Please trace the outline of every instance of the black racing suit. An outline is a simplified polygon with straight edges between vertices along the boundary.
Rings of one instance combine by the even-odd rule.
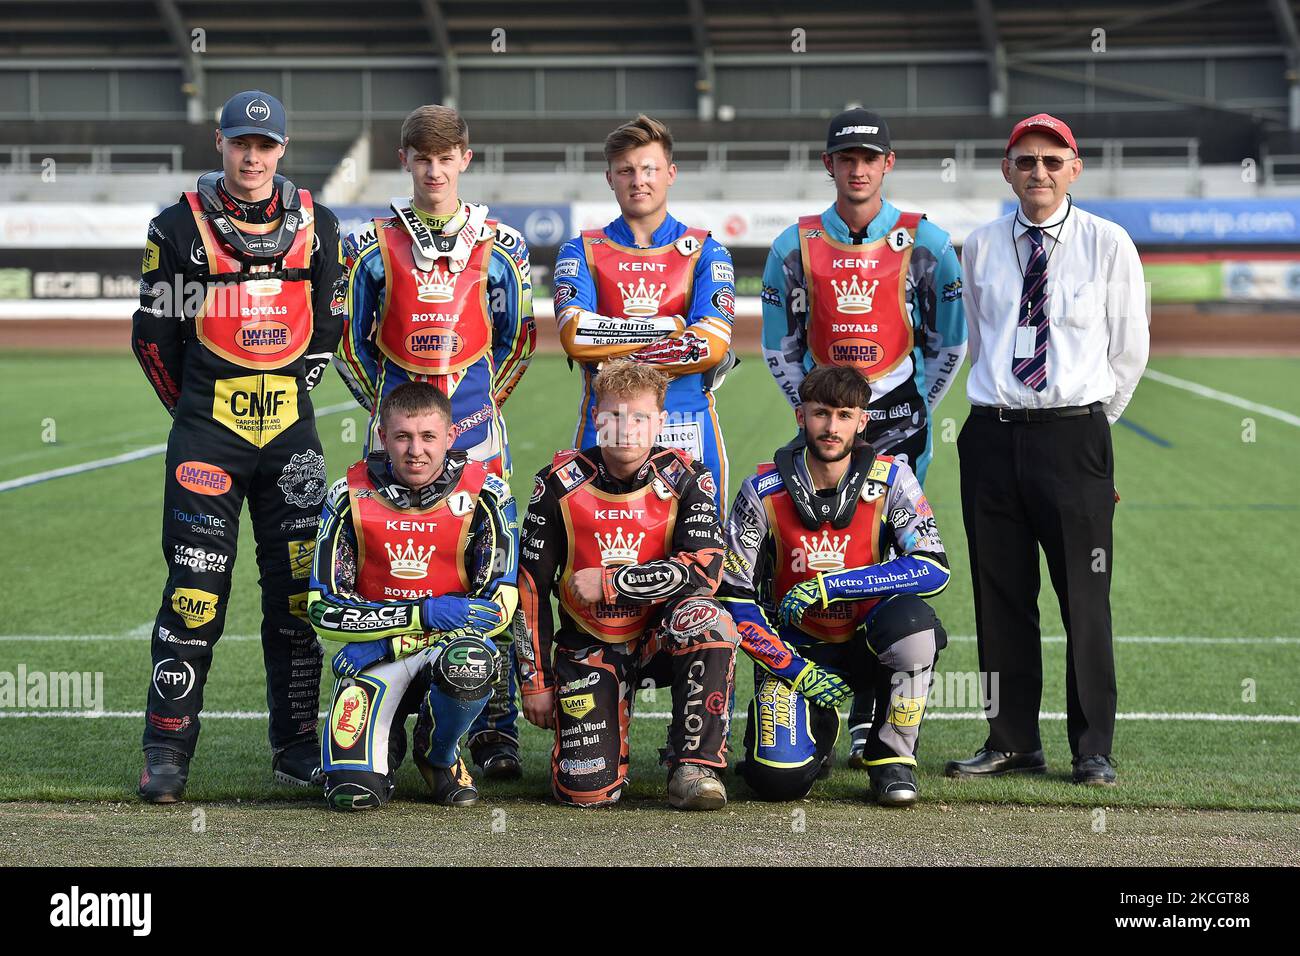
[[[298,255],[306,262],[308,228],[313,229],[309,265],[288,271],[285,256],[257,266],[265,274],[255,295],[268,295],[264,288],[304,290],[290,281],[304,282],[311,320],[295,332],[271,320],[250,319],[233,333],[264,352],[301,347],[292,337],[309,339],[299,355],[278,368],[271,359],[247,365],[219,356],[199,336],[197,317],[207,289],[236,288],[237,282],[212,282],[216,229],[207,227],[207,248],[198,220],[215,225],[219,214],[193,211],[185,196],[150,222],[141,282],[141,304],[133,316],[132,349],[173,421],[166,458],[162,545],[169,572],[152,638],[152,668],[143,738],[144,747],[163,745],[192,755],[197,744],[204,687],[214,646],[224,627],[243,501],[247,497],[257,545],[263,612],[261,633],[266,672],[272,751],[315,737],[322,652],[306,615],[307,590],[320,508],[328,483],[309,392],[328,363],[342,332],[342,263],[336,216],[318,204],[297,228],[304,234]],[[228,226],[257,237],[282,220],[285,190],[279,177],[272,198],[259,203],[244,203],[217,189]]]
[[[701,464],[677,449],[654,448],[644,466],[628,481],[611,475],[597,447],[564,453],[538,473],[521,536],[516,652],[523,694],[555,693],[556,738],[552,756],[552,790],[558,801],[587,807],[617,802],[628,777],[630,721],[637,691],[671,687],[671,713],[665,762],[724,768],[738,635],[731,618],[713,598],[722,574],[722,541],[713,475]],[[614,633],[599,636],[571,603],[568,580],[572,571],[601,566],[603,601],[597,606]],[[552,595],[558,598],[560,625],[556,630],[551,608]]]

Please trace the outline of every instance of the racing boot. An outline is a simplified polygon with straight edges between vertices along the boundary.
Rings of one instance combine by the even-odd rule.
[[[906,764],[891,763],[867,767],[871,782],[871,793],[879,805],[887,807],[908,807],[915,803],[919,795],[914,769]]]
[[[318,740],[312,739],[298,742],[274,753],[272,766],[274,778],[277,783],[306,788],[323,783],[323,777],[320,770],[320,760],[321,748]]]
[[[518,752],[518,744],[503,736],[489,732],[478,736],[482,738],[494,738],[481,741],[477,738],[470,740],[469,745],[473,761],[482,770],[485,777],[490,780],[517,780],[522,778],[522,767]]]
[[[166,747],[150,747],[145,749],[145,765],[140,778],[138,793],[143,800],[152,803],[174,803],[180,801],[187,781],[190,758],[183,753]]]
[[[717,774],[713,769],[695,763],[679,763],[670,776],[668,782],[668,802],[674,808],[686,810],[716,810],[725,806],[727,799],[725,787]]]
[[[431,790],[435,802],[445,806],[467,807],[476,804],[479,799],[479,794],[463,759],[458,757],[456,763],[450,767],[440,767],[429,764],[417,751],[414,758],[417,766]]]

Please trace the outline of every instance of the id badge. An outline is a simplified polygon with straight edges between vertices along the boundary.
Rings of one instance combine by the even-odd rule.
[[[1018,326],[1016,331],[1014,357],[1018,359],[1032,357],[1036,350],[1036,329],[1031,326]]]

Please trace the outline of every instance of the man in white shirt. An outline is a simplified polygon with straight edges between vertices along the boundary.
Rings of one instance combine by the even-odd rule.
[[[948,762],[946,773],[956,778],[1046,772],[1038,725],[1042,677],[1038,606],[1040,545],[1046,557],[1067,633],[1067,727],[1076,784],[1114,785],[1110,755],[1117,706],[1109,596],[1112,562],[1112,523],[1116,499],[1110,425],[1121,416],[1146,366],[1149,343],[1145,285],[1137,249],[1122,227],[1074,207],[1067,190],[1084,168],[1074,136],[1065,122],[1043,113],[1021,121],[1011,133],[1001,171],[1020,201],[1015,211],[972,232],[963,248],[962,265],[971,365],[966,388],[973,409],[958,439],[963,515],[969,546],[981,672],[997,675],[997,701],[986,701],[990,730],[986,743],[972,759]]]

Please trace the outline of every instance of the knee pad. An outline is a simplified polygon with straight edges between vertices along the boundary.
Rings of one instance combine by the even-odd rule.
[[[444,644],[431,664],[432,681],[435,686],[454,699],[465,701],[480,701],[490,694],[500,666],[500,656],[494,644],[488,639],[468,636],[454,638]]]
[[[934,630],[936,653],[947,645],[946,632],[934,611],[924,600],[914,595],[897,595],[880,604],[866,623],[870,645],[877,655],[882,655],[890,646],[903,638],[920,631]]]
[[[732,618],[719,602],[711,598],[691,597],[681,601],[664,617],[663,631],[670,645],[679,647],[692,644],[713,643],[724,643],[735,647],[739,645],[740,635]]]
[[[343,811],[353,811],[379,808],[389,801],[396,786],[388,775],[359,771],[340,770],[326,773],[324,789],[326,802],[333,809]]]

